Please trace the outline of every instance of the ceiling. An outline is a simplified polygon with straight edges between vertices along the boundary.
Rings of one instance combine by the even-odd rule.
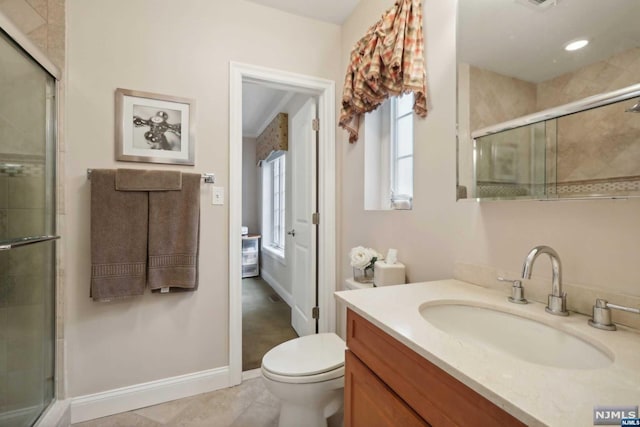
[[[558,0],[556,4],[545,8],[530,6],[529,0],[459,0],[458,28],[459,32],[458,60],[506,75],[537,83],[577,69],[609,57],[614,53],[640,46],[640,0]],[[563,47],[567,42],[583,37],[589,38],[590,43],[586,48],[573,52],[566,52]]]
[[[248,0],[248,1],[277,9],[294,14],[318,20],[336,24],[342,24],[351,13],[360,0]]]
[[[294,92],[290,92],[250,82],[243,82],[242,91],[242,114],[243,136],[255,138],[259,135],[295,94]]]

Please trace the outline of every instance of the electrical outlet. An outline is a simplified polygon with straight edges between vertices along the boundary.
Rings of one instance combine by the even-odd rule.
[[[213,188],[212,186],[212,204],[215,205],[224,205],[224,187],[218,187],[214,186]]]

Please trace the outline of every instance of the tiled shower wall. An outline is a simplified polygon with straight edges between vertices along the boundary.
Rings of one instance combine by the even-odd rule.
[[[0,0],[0,10],[38,47],[45,53],[52,62],[62,70],[62,78],[57,83],[58,126],[57,149],[57,233],[64,237],[65,210],[63,181],[65,145],[64,140],[64,78],[66,47],[66,0]],[[47,314],[42,312],[44,294],[40,296],[35,287],[19,284],[44,280],[52,275],[48,271],[38,270],[26,272],[11,271],[8,266],[12,261],[6,256],[0,260],[0,268],[8,273],[1,280],[9,281],[4,301],[5,307],[0,307],[0,324],[4,321],[18,322],[23,327],[16,329],[15,337],[0,337],[0,371],[4,368],[7,376],[10,370],[17,372],[23,368],[16,356],[21,345],[27,351],[37,351],[35,337],[26,332],[30,327],[24,316],[37,323],[39,316],[43,318]],[[31,197],[42,199],[43,181],[39,176],[44,172],[44,154],[23,149],[29,146],[27,139],[22,139],[23,144],[18,144],[12,154],[0,161],[24,164],[23,175],[11,177],[6,173],[0,174],[0,233],[9,237],[20,231],[20,227],[36,226],[37,217],[43,218],[36,211],[45,207],[32,206],[30,213],[23,209],[16,215],[21,206],[25,206]],[[63,319],[64,307],[63,240],[57,242],[56,279],[56,380],[56,397],[65,398],[64,367],[64,330]],[[2,388],[10,381],[22,381],[23,397],[27,395],[29,387],[35,386],[30,379],[36,372],[26,375],[16,374],[13,379],[6,377],[7,381],[0,381],[0,406],[18,404],[9,400],[2,400]],[[51,243],[38,248],[16,250],[12,256],[26,256],[44,260],[39,265],[45,265],[44,258],[50,255]],[[18,346],[9,346],[7,339],[18,339]],[[14,396],[15,401],[22,396]],[[2,125],[2,129],[11,129]]]
[[[610,170],[616,170],[616,177],[640,177],[640,146],[637,142],[640,138],[640,114],[625,113],[624,109],[638,101],[631,100],[624,103],[614,104],[558,119],[558,141],[563,143],[558,145],[557,179],[559,183],[603,179],[611,176]],[[537,85],[537,103],[541,109],[574,101],[589,96],[607,92],[626,87],[637,83],[640,72],[640,48],[633,48],[578,70],[541,83]]]
[[[11,19],[22,32],[28,36],[33,43],[46,53],[50,60],[61,69],[64,69],[65,57],[65,0],[0,0],[0,10]]]
[[[640,48],[632,48],[580,69],[537,84],[527,82],[470,66],[470,102],[471,106],[470,129],[478,129],[538,111],[578,100],[590,96],[626,87],[635,84],[640,73]],[[557,183],[598,180],[609,176],[610,166],[621,172],[616,176],[640,177],[640,145],[635,143],[640,135],[640,114],[625,113],[622,103],[610,106],[596,109],[576,115],[560,118],[558,125],[558,140],[563,142],[558,146]],[[585,141],[596,141],[596,144],[585,144]],[[567,192],[581,192],[578,188]],[[601,138],[597,135],[607,135]]]

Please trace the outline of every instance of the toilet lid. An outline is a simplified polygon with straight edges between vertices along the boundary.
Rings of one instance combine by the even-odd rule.
[[[262,367],[273,373],[285,376],[308,376],[334,370],[344,365],[346,347],[343,340],[333,333],[323,333],[321,334],[310,335],[290,340],[275,347],[265,354],[262,361]]]

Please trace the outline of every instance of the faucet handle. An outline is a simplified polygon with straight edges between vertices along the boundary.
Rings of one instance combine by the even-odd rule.
[[[524,297],[524,289],[522,285],[522,281],[519,279],[509,279],[499,276],[496,280],[503,282],[508,282],[512,283],[511,291],[512,295],[508,297],[508,301],[513,303],[520,304],[527,304],[528,302]]]
[[[588,320],[588,324],[593,327],[604,330],[613,331],[617,329],[615,324],[611,321],[611,309],[615,309],[632,313],[640,314],[640,309],[612,304],[605,300],[597,298],[595,304],[593,307],[593,317]]]

